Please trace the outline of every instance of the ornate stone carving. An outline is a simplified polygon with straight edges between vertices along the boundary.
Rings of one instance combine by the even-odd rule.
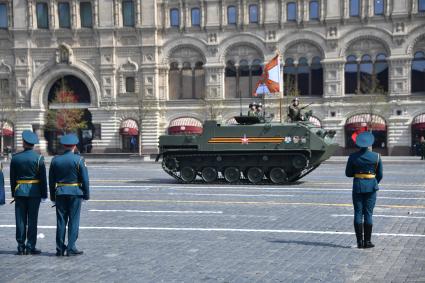
[[[61,43],[56,51],[56,63],[61,64],[72,64],[74,59],[73,52],[71,48],[68,44],[64,43]]]
[[[208,36],[208,43],[217,43],[217,33],[209,33]]]
[[[271,31],[267,31],[267,40],[275,40],[276,38],[276,31],[272,30]]]
[[[338,30],[336,26],[332,26],[328,28],[327,34],[329,38],[336,38],[338,35]]]

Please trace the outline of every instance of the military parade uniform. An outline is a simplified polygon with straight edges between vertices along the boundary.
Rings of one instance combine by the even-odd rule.
[[[374,137],[372,133],[368,132],[363,132],[356,137],[356,144],[361,150],[350,155],[346,167],[346,177],[354,177],[352,195],[354,210],[354,227],[356,235],[357,243],[358,248],[370,248],[374,247],[371,241],[371,237],[373,224],[372,217],[377,195],[376,193],[379,189],[378,185],[383,176],[383,168],[381,158],[378,154],[368,150],[368,147],[372,145],[374,141]]]
[[[18,254],[38,254],[42,251],[36,249],[37,233],[37,224],[39,208],[41,199],[47,199],[47,187],[46,170],[43,157],[34,151],[32,147],[39,142],[37,135],[30,131],[25,130],[22,135],[23,141],[30,146],[26,147],[22,152],[15,154],[12,158],[10,166],[10,175],[11,193],[15,203],[16,237],[18,245]]]
[[[256,117],[257,116],[257,112],[256,107],[257,104],[254,102],[255,103],[250,103],[249,106],[248,116],[252,117]]]
[[[4,181],[3,166],[1,162],[0,164],[0,205],[4,205],[5,203],[5,194]]]
[[[49,183],[51,200],[56,204],[57,227],[56,234],[56,244],[57,256],[63,256],[66,250],[68,256],[83,254],[77,249],[75,244],[78,237],[79,229],[81,202],[89,199],[89,181],[87,168],[84,159],[79,154],[75,154],[69,147],[62,155],[56,156],[52,161],[49,173]],[[78,138],[73,134],[64,135],[60,140],[61,144],[66,146],[70,146],[78,144]],[[66,225],[68,224],[68,244],[65,245]]]
[[[293,104],[288,107],[288,116],[292,122],[300,121],[304,120],[303,119],[302,115],[301,110],[298,105],[295,105],[295,102],[299,102],[299,100],[300,99],[296,98],[292,100]]]

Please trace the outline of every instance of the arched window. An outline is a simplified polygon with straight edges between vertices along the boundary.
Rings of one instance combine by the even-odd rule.
[[[375,93],[386,93],[388,92],[388,88],[389,80],[388,82],[389,73],[389,69],[386,56],[385,54],[378,54],[375,61],[374,68],[374,78],[375,76],[374,84],[373,88]]]
[[[191,11],[191,22],[192,26],[200,26],[200,9],[198,8],[192,8]]]
[[[251,68],[251,84],[250,94],[252,95],[255,91],[255,87],[258,81],[259,81],[262,74],[262,62],[259,60],[257,59],[253,61]]]
[[[360,93],[364,94],[371,93],[373,90],[373,65],[372,58],[368,55],[363,55],[361,59],[360,66]]]
[[[239,64],[239,82],[238,82],[240,94],[243,97],[249,97],[251,96],[250,89],[251,89],[250,84],[250,67],[248,61],[244,60],[241,60]]]
[[[236,25],[237,21],[236,7],[234,6],[228,6],[227,11],[227,23],[230,25]]]
[[[418,11],[421,12],[425,12],[425,0],[418,0]]]
[[[284,71],[284,85],[285,95],[292,96],[296,93],[293,92],[297,92],[297,91],[296,68],[294,64],[294,60],[292,58],[288,58],[285,60]]]
[[[312,61],[311,68],[311,95],[318,95],[322,96],[323,94],[323,68],[321,64],[321,59],[318,57],[314,57]]]
[[[345,94],[384,94],[388,92],[388,65],[385,53],[381,53],[376,56],[375,61],[373,61],[371,56],[366,54],[361,57],[361,61],[357,63],[356,57],[353,55],[348,56],[345,68]]]
[[[192,70],[191,65],[189,62],[185,62],[184,61],[183,66],[181,71],[182,75],[181,83],[182,89],[181,97],[179,98],[186,99],[190,99],[194,98],[193,85],[193,74]]]
[[[320,57],[315,56],[310,65],[307,59],[303,57],[298,60],[298,64],[295,65],[293,58],[289,58],[285,61],[284,70],[284,91],[285,95],[289,96],[300,95],[306,96],[319,95],[323,95],[323,70]]]
[[[297,70],[297,84],[300,95],[309,95],[310,93],[310,70],[307,59],[305,58],[300,58],[298,63]]]
[[[258,6],[254,4],[253,5],[249,5],[249,23],[258,23]]]
[[[357,93],[358,77],[357,78],[358,71],[358,67],[357,60],[356,56],[352,55],[351,55],[347,57],[347,61],[345,65],[345,93],[348,94],[353,94]]]
[[[377,15],[382,15],[384,14],[385,0],[374,0],[374,14]]]
[[[173,27],[179,27],[180,25],[180,16],[179,9],[175,8],[174,8],[170,10],[170,26]]]
[[[411,86],[412,92],[425,92],[425,53],[421,51],[415,53],[414,58],[412,62],[411,73],[412,80],[411,81]]]
[[[193,97],[197,99],[201,99],[205,97],[204,93],[205,87],[205,71],[203,67],[203,62],[196,62],[194,72],[193,80],[194,86],[194,90]]]
[[[177,62],[174,62],[170,64],[169,77],[169,99],[172,100],[176,100],[180,98],[181,92],[181,75],[179,67]]]
[[[287,20],[290,21],[296,21],[297,19],[297,4],[294,2],[289,2],[287,5]]]
[[[130,1],[123,1],[122,4],[122,12],[123,22],[123,26],[130,27],[134,27],[135,23],[134,16],[134,3],[132,0]]]
[[[319,20],[319,6],[318,1],[310,1],[309,6],[309,19],[312,20]]]
[[[225,75],[225,82],[226,96],[230,98],[233,98],[238,97],[238,92],[237,81],[238,75],[235,64],[234,62],[229,60],[226,64]]]
[[[204,98],[205,88],[205,72],[203,67],[204,63],[199,61],[195,63],[185,62],[179,66],[176,62],[170,63],[169,78],[169,100],[186,99],[197,99]]]
[[[360,14],[360,1],[358,0],[349,0],[350,4],[349,9],[349,15],[352,17],[358,17]]]

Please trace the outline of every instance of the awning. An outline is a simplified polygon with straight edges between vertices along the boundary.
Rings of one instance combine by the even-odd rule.
[[[120,132],[121,135],[132,136],[137,136],[139,133],[138,125],[137,125],[136,121],[135,121],[131,119],[127,119],[129,120],[125,120],[121,123]]]
[[[425,130],[425,113],[419,115],[414,118],[412,124],[412,128],[416,130]]]
[[[346,122],[345,128],[346,130],[361,131],[367,129],[371,126],[373,131],[386,131],[386,124],[385,120],[381,117],[377,115],[365,114],[361,114],[350,117]]]
[[[203,131],[202,124],[200,121],[194,118],[186,117],[181,117],[183,118],[178,118],[171,121],[168,129],[168,133],[171,135],[184,134],[202,134]]]
[[[12,125],[10,123],[6,122],[3,123],[3,127],[4,128],[0,129],[0,134],[3,136],[12,137],[14,135],[14,131]]]
[[[321,122],[317,117],[311,116],[309,118],[309,122],[316,126],[321,128],[322,126]]]

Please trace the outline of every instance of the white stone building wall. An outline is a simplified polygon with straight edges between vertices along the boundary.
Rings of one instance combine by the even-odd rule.
[[[73,75],[82,80],[90,91],[91,103],[87,106],[93,115],[93,123],[101,124],[101,139],[92,141],[96,152],[120,151],[122,145],[119,130],[122,121],[129,118],[138,119],[137,96],[154,103],[141,126],[143,149],[147,152],[156,152],[158,136],[166,131],[167,126],[172,119],[183,116],[193,117],[201,120],[209,118],[208,103],[201,99],[171,100],[169,81],[170,63],[184,52],[201,56],[204,64],[206,100],[213,100],[217,107],[216,116],[224,121],[239,113],[239,99],[225,92],[225,68],[227,60],[269,60],[278,50],[284,59],[290,55],[295,59],[319,55],[324,69],[323,96],[302,97],[302,103],[310,103],[315,116],[320,119],[324,127],[338,131],[336,138],[343,148],[345,144],[344,126],[347,119],[355,114],[365,112],[364,101],[369,101],[375,94],[357,95],[345,95],[344,68],[346,57],[351,54],[386,52],[390,66],[389,93],[384,102],[374,110],[387,121],[387,144],[390,154],[408,153],[411,142],[411,123],[414,117],[425,112],[425,93],[410,93],[411,64],[414,53],[419,50],[425,51],[425,13],[418,11],[418,0],[385,1],[384,16],[374,16],[372,0],[361,0],[360,17],[349,17],[349,0],[319,0],[319,21],[309,21],[309,0],[134,0],[135,12],[134,27],[123,27],[121,0],[92,0],[93,28],[80,28],[79,0],[71,0],[71,29],[58,28],[57,1],[49,1],[49,29],[38,29],[35,12],[36,0],[18,1],[0,1],[8,4],[9,9],[9,28],[0,30],[0,77],[10,78],[9,88],[16,104],[15,143],[20,146],[20,132],[36,124],[45,125],[44,115],[48,108],[47,97],[51,85],[63,75]],[[295,1],[298,6],[296,22],[287,22],[286,4]],[[125,93],[123,85],[128,74],[136,77],[136,94]],[[227,8],[234,4],[238,13],[236,25],[227,25]],[[193,7],[200,8],[200,27],[191,27],[190,12]],[[180,27],[170,27],[170,11],[174,7],[180,11]],[[248,7],[252,4],[258,5],[258,23],[249,23]],[[67,50],[70,62],[61,64],[59,51],[64,46]],[[268,111],[279,115],[278,102],[270,99]],[[247,105],[252,98],[243,98],[243,105]]]

